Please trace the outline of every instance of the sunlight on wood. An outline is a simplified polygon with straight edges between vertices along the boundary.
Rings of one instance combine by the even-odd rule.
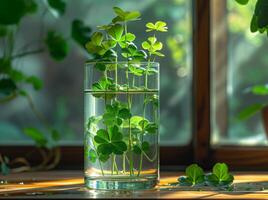
[[[16,196],[23,197],[29,194],[37,194],[48,195],[52,198],[56,195],[63,197],[83,197],[92,198],[96,197],[105,198],[116,198],[120,197],[131,198],[175,198],[190,199],[194,198],[211,199],[268,199],[268,173],[235,173],[235,184],[236,190],[232,191],[195,191],[198,189],[192,188],[179,187],[170,186],[170,183],[175,183],[178,177],[182,173],[161,173],[161,180],[158,186],[154,190],[140,191],[127,191],[99,192],[85,189],[83,184],[84,184],[83,174],[80,172],[55,172],[37,172],[16,174],[12,174],[8,176],[0,176],[0,180],[4,180],[8,182],[0,184],[0,196]],[[196,190],[194,191],[185,191],[187,190]]]

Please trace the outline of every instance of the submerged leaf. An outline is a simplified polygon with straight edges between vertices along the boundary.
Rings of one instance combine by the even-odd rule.
[[[114,125],[110,130],[109,128],[109,132],[103,129],[101,129],[97,131],[97,135],[94,137],[94,141],[98,144],[97,149],[98,153],[105,155],[109,155],[113,153],[119,155],[123,154],[127,149],[127,145],[126,144],[123,140],[123,136],[121,132],[119,130],[118,126]]]

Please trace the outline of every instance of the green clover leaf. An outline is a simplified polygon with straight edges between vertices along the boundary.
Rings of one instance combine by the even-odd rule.
[[[114,24],[113,26],[112,24],[108,30],[108,33],[111,39],[109,46],[113,48],[118,44],[119,44],[121,48],[125,48],[129,45],[128,44],[135,40],[136,36],[135,35],[131,33],[127,33],[126,35],[123,35],[124,29],[122,25],[118,24]]]
[[[95,54],[104,55],[110,47],[111,44],[107,41],[103,43],[104,36],[103,35],[101,32],[95,32],[91,37],[89,42],[86,43],[86,48],[89,53]]]
[[[161,21],[157,21],[155,24],[151,23],[152,22],[146,24],[146,27],[149,28],[145,31],[147,32],[156,31],[163,32],[167,32],[168,28],[166,25],[167,25],[165,22]]]
[[[204,173],[203,169],[196,164],[192,164],[186,168],[186,176],[182,176],[178,178],[179,182],[180,185],[193,186],[197,184],[201,184],[204,183]]]
[[[130,65],[128,68],[128,69],[130,72],[131,73],[135,75],[136,76],[143,76],[144,72],[145,74],[146,69],[141,67],[138,65],[132,64],[134,65]]]
[[[128,58],[130,60],[135,61],[139,61],[143,60],[147,58],[147,54],[143,51],[142,50],[138,50],[135,44],[131,43],[127,46],[127,48],[122,49],[122,55],[124,58]]]
[[[120,126],[123,122],[123,120],[128,120],[132,117],[131,116],[130,110],[123,105],[118,103],[114,103],[113,105],[107,105],[106,108],[105,112],[103,116],[103,123],[107,126],[112,127],[115,125],[116,125]]]
[[[112,21],[113,23],[122,22],[133,21],[138,20],[138,19],[141,15],[139,11],[125,11],[118,7],[114,7],[113,9],[116,15],[117,15]]]
[[[234,177],[229,173],[228,166],[224,163],[216,163],[213,167],[212,173],[207,175],[206,178],[206,180],[209,185],[218,186],[226,186],[232,184]]]
[[[157,41],[157,38],[155,37],[149,37],[148,40],[143,42],[142,45],[143,49],[148,50],[149,53],[155,55],[163,57],[165,55],[159,52],[156,52],[162,49],[163,48],[163,44],[161,42]]]
[[[94,137],[94,141],[98,144],[97,151],[102,154],[105,155],[109,155],[113,153],[117,155],[121,155],[122,154],[127,150],[127,146],[125,142],[123,140],[123,136],[121,132],[119,132],[119,130],[118,126],[115,126],[110,129],[109,128],[109,132],[103,129],[101,129],[97,131],[97,135]]]
[[[110,99],[114,97],[116,95],[114,94],[109,94],[104,92],[110,91],[114,91],[115,89],[115,85],[112,79],[111,78],[107,78],[103,77],[98,81],[99,82],[93,83],[92,87],[93,91],[94,91],[93,96],[98,98],[102,97],[103,98]]]

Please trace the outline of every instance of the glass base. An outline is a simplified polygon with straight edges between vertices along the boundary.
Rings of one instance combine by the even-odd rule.
[[[85,177],[85,183],[86,187],[90,189],[103,190],[145,190],[152,189],[157,185],[158,181],[154,176],[154,178],[132,177],[134,178],[127,177],[121,178],[123,177],[103,177],[93,178]]]

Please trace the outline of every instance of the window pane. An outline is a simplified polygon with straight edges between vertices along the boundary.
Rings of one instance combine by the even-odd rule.
[[[261,93],[261,91],[265,92],[265,84],[267,84],[268,64],[267,54],[268,46],[268,39],[266,34],[250,33],[250,24],[256,2],[256,0],[249,1],[249,5],[241,6],[234,1],[222,0],[213,0],[211,8],[212,40],[211,46],[212,48],[211,54],[212,62],[212,85],[211,89],[212,93],[212,129],[213,133],[212,140],[213,144],[226,144],[249,145],[263,145],[267,143],[266,136],[263,125],[263,120],[260,108],[260,104],[265,104],[268,100],[267,95],[257,95],[256,92]],[[249,118],[250,111],[260,110]]]
[[[167,22],[169,27],[169,33],[158,34],[159,39],[164,42],[165,46],[164,53],[166,56],[160,60],[161,76],[161,145],[183,145],[188,143],[191,138],[191,100],[192,62],[192,31],[191,8],[191,1],[187,0],[146,0],[140,1],[126,0],[122,1],[92,0],[68,0],[66,12],[64,16],[57,18],[49,11],[44,18],[45,30],[55,29],[63,33],[66,38],[70,37],[70,27],[71,21],[75,18],[82,19],[94,29],[98,25],[108,24],[113,17],[112,7],[117,6],[127,9],[132,10],[136,9],[142,11],[142,20],[129,24],[129,31],[134,32],[137,36],[137,41],[140,42],[146,39],[145,32],[145,26],[146,22],[154,22],[158,20],[162,20]],[[82,144],[83,132],[83,64],[87,57],[84,51],[75,44],[73,42],[68,56],[63,62],[54,62],[47,54],[43,54],[32,56],[17,60],[15,64],[27,74],[33,74],[38,76],[44,80],[44,88],[40,93],[29,89],[38,110],[42,112],[49,123],[60,130],[61,140],[62,144]],[[22,133],[22,129],[26,127],[36,127],[45,131],[42,125],[29,108],[27,101],[23,98],[19,97],[8,103],[4,104],[0,104],[0,143],[11,144],[27,144],[32,141]],[[38,15],[27,16],[22,22],[16,38],[16,50],[18,54],[21,50],[21,47],[39,36],[41,27],[40,19],[44,10],[44,5],[42,1],[38,1],[39,5]],[[29,49],[34,49],[39,46],[34,45]]]

